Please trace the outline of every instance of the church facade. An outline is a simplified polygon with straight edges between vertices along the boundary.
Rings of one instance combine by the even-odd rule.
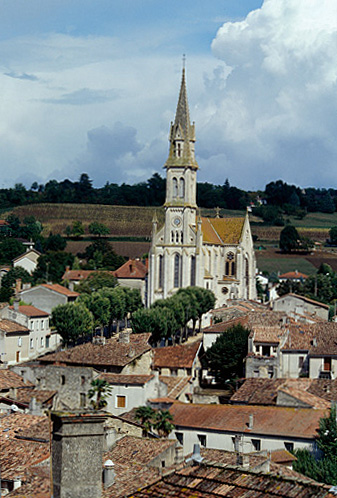
[[[185,75],[184,68],[175,119],[171,124],[169,140],[170,144],[168,158],[165,164],[167,182],[166,183],[165,220],[164,226],[159,227],[155,216],[152,228],[152,241],[149,256],[149,270],[147,296],[148,307],[157,300],[172,296],[178,289],[195,285],[214,291],[217,307],[224,305],[228,299],[256,299],[256,286],[255,282],[256,264],[248,215],[244,217],[222,218],[218,215],[214,218],[205,218],[200,216],[196,202],[197,173],[198,165],[195,156],[195,125],[190,122]]]

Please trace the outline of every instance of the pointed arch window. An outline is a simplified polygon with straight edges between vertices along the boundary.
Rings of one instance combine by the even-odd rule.
[[[172,182],[173,198],[176,198],[178,195],[178,183],[177,178],[173,177]]]
[[[162,255],[160,255],[159,258],[158,279],[158,286],[159,288],[163,288],[164,280],[164,270],[163,266],[164,264],[164,260]]]
[[[229,252],[226,256],[225,269],[225,275],[227,276],[231,276],[235,277],[236,271],[235,256],[233,252]]]
[[[185,182],[184,178],[180,178],[179,183],[179,196],[180,198],[184,198],[185,196]]]
[[[191,258],[191,286],[195,286],[196,284],[196,260],[195,256],[192,255]]]
[[[181,285],[181,268],[181,257],[179,254],[175,254],[174,259],[174,286],[175,288],[179,288]]]
[[[176,157],[180,158],[182,155],[182,144],[181,142],[177,142],[176,145]]]

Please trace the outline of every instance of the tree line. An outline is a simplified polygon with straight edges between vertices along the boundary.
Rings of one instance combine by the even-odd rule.
[[[337,206],[337,190],[332,188],[326,189],[319,189],[312,187],[304,189],[279,180],[268,183],[263,190],[254,192],[246,191],[230,185],[229,180],[225,179],[223,185],[216,185],[206,182],[198,182],[197,187],[197,202],[199,207],[210,208],[218,207],[236,210],[244,210],[246,206],[253,205],[257,216],[261,216],[266,223],[283,224],[283,215],[295,215],[301,218],[308,212],[316,212],[333,213]],[[44,184],[33,183],[29,189],[22,184],[17,182],[14,187],[0,190],[0,201],[3,209],[27,204],[40,203],[83,203],[132,206],[161,206],[165,203],[166,180],[157,173],[153,174],[148,180],[131,185],[125,183],[121,184],[107,182],[103,187],[95,188],[92,181],[86,173],[82,173],[78,181],[73,181],[66,179],[59,181],[53,179]]]

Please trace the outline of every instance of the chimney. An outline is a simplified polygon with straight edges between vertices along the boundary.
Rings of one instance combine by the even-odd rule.
[[[33,415],[42,415],[42,408],[40,403],[38,403],[35,397],[32,397],[29,403],[29,413]]]
[[[103,477],[103,481],[104,489],[108,489],[111,485],[115,483],[115,475],[114,466],[113,462],[109,459],[107,460],[106,460],[104,464]]]
[[[18,312],[19,311],[19,307],[20,299],[19,297],[15,297],[14,300],[13,305],[14,311]],[[19,278],[18,280],[20,280]]]
[[[127,328],[128,329],[124,329],[124,331],[119,333],[118,343],[130,343],[130,337],[131,329]]]
[[[248,427],[249,429],[253,429],[253,425],[254,419],[253,414],[250,414],[249,417]]]
[[[20,278],[16,279],[15,286],[15,294],[17,295],[22,289],[22,280],[23,279]]]
[[[74,412],[51,412],[51,418],[53,423],[52,444],[53,498],[101,498],[102,492],[102,463],[104,434],[103,425],[105,418],[105,413],[98,411],[78,411]]]
[[[249,457],[250,456],[245,454],[239,453],[238,452],[236,461],[237,465],[238,465],[244,468],[249,468],[250,464]]]
[[[196,463],[200,464],[202,462],[203,458],[200,453],[200,444],[196,443],[195,443],[193,447],[193,453],[191,457],[186,460],[186,463],[196,464]]]

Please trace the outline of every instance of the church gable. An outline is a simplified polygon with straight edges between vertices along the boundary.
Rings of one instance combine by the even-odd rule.
[[[204,243],[225,245],[236,245],[240,243],[242,233],[244,225],[245,218],[238,218],[202,218],[202,225],[203,241]]]

